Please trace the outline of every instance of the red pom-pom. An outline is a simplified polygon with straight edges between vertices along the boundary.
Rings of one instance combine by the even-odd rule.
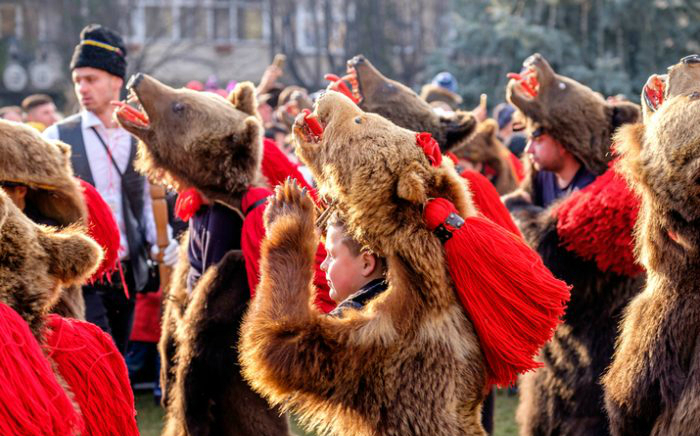
[[[63,318],[57,315],[49,315],[47,322],[46,344],[45,348],[49,357],[55,364],[58,372],[69,386],[82,413],[86,429],[85,433],[94,436],[135,436],[139,434],[135,419],[134,400],[124,360],[109,336],[93,324],[72,319]]]
[[[0,434],[5,435],[67,436],[81,434],[83,429],[82,420],[68,396],[57,380],[50,363],[46,358],[40,346],[24,320],[7,305],[0,303],[0,387]]]
[[[99,193],[93,186],[81,179],[78,179],[81,185],[84,199],[88,212],[88,235],[100,245],[103,251],[104,255],[103,259],[97,270],[89,280],[91,283],[106,276],[109,280],[112,273],[116,270],[119,259],[120,235],[118,227],[111,209]]]
[[[442,159],[442,154],[440,150],[439,145],[436,140],[432,137],[430,133],[424,132],[416,133],[416,143],[418,147],[422,148],[426,156],[429,160],[433,166],[437,167],[441,165]]]
[[[175,215],[185,222],[187,222],[199,209],[203,203],[203,199],[200,193],[194,188],[188,188],[179,193],[176,202],[174,211]]]
[[[430,200],[424,211],[424,219],[429,229],[433,230],[441,224],[453,234],[444,245],[449,272],[455,285],[458,297],[475,327],[486,362],[489,383],[503,386],[515,383],[517,375],[542,366],[533,359],[540,349],[551,337],[563,314],[570,295],[568,285],[555,278],[543,264],[539,256],[519,237],[482,217],[468,217],[460,228],[455,228],[444,222],[451,213],[458,214],[455,206],[445,198]]]

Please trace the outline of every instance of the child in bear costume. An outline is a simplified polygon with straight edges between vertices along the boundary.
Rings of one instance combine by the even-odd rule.
[[[313,276],[317,241],[314,204],[310,196],[290,181],[276,188],[275,196],[265,210],[266,238],[262,246],[261,279],[242,326],[239,349],[245,376],[256,390],[277,406],[297,412],[306,426],[339,435],[485,435],[480,422],[480,405],[491,384],[508,385],[519,374],[537,365],[531,360],[558,322],[569,294],[566,285],[553,277],[521,239],[479,215],[464,184],[449,159],[443,159],[436,141],[427,132],[418,134],[399,127],[376,114],[363,112],[353,101],[338,92],[328,91],[318,100],[313,113],[297,117],[294,130],[296,152],[311,170],[322,194],[343,217],[353,238],[387,261],[387,289],[359,310],[347,308],[341,318],[325,316],[312,305],[315,295]]]

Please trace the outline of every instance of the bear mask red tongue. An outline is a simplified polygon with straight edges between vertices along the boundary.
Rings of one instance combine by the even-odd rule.
[[[323,128],[318,120],[316,115],[313,115],[309,109],[303,109],[304,116],[304,120],[310,132],[318,139],[320,139],[323,133]]]
[[[538,93],[538,85],[539,85],[536,73],[534,70],[529,69],[521,73],[508,73],[507,76],[510,79],[516,80],[527,94],[528,94],[532,97],[537,97]]]
[[[330,81],[328,89],[343,93],[345,95],[351,99],[355,104],[359,104],[359,100],[357,97],[346,84],[344,81],[349,81],[352,86],[356,87],[356,78],[354,74],[350,73],[342,78],[334,74],[329,74],[324,75],[324,79]]]
[[[149,127],[150,122],[146,114],[133,107],[122,101],[112,101],[111,104],[117,107],[117,112],[118,116],[127,121],[134,124],[138,125],[142,127]]]
[[[659,75],[653,75],[647,82],[644,87],[643,95],[648,106],[652,111],[655,111],[663,104],[665,96],[665,82]]]

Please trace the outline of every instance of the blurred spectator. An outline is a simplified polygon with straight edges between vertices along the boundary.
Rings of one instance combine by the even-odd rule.
[[[515,108],[507,103],[501,103],[494,108],[493,112],[493,116],[498,123],[499,128],[498,137],[511,152],[519,158],[521,157],[527,142],[527,140],[524,135],[514,132],[515,118],[514,116],[516,112]]]
[[[439,73],[432,79],[431,83],[446,89],[453,93],[458,94],[458,84],[456,78],[450,73],[445,71]]]
[[[25,113],[25,122],[31,125],[41,132],[58,121],[59,121],[59,118],[56,107],[52,98],[45,94],[34,94],[27,97],[22,101],[21,106]]]
[[[7,106],[0,108],[0,118],[10,121],[23,122],[23,115],[21,107],[17,106]]]

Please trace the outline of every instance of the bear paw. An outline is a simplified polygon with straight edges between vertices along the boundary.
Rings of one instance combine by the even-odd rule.
[[[315,209],[314,204],[308,193],[306,188],[301,189],[294,179],[288,177],[283,184],[276,186],[274,194],[268,201],[268,205],[265,210],[264,221],[265,225],[268,229],[283,217],[288,217],[293,219],[298,222],[307,223],[313,226],[315,219]]]

